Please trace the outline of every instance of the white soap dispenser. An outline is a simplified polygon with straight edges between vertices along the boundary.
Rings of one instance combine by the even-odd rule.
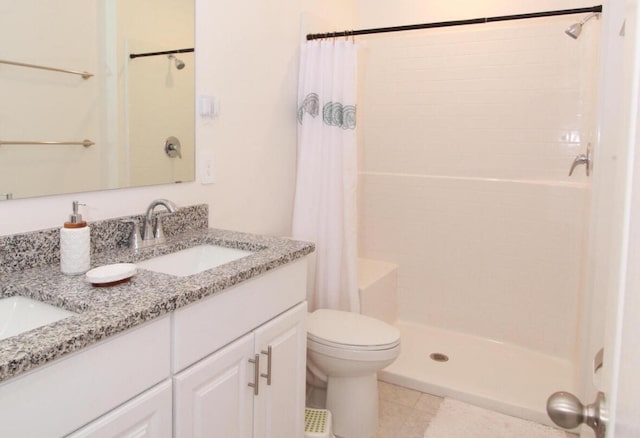
[[[77,201],[73,201],[73,212],[70,216],[69,221],[64,223],[64,227],[60,229],[60,262],[61,272],[68,275],[81,275],[90,269],[90,228],[78,212],[78,206],[86,204],[81,204]]]

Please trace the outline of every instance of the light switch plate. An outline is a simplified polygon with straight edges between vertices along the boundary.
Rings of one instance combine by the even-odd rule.
[[[198,161],[200,165],[200,183],[204,185],[205,184],[211,184],[215,183],[213,156],[210,152],[205,152],[200,154]]]

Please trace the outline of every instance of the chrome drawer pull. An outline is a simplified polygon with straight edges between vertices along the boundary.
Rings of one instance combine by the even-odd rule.
[[[254,359],[249,359],[248,362],[254,364],[254,383],[248,383],[248,386],[254,389],[254,394],[256,397],[259,393],[259,377],[260,379],[259,365],[260,355],[256,354]]]
[[[269,345],[267,351],[263,350],[261,352],[262,354],[267,355],[267,373],[265,374],[263,373],[259,375],[267,379],[267,385],[271,385],[271,381],[272,371],[271,373],[272,365],[272,347],[273,346]]]

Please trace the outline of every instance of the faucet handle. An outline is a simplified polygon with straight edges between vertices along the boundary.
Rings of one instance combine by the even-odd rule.
[[[131,233],[129,237],[129,241],[128,245],[130,249],[136,250],[140,249],[143,245],[139,222],[137,219],[132,218],[130,219],[124,219],[119,222],[126,223],[130,223],[133,225]]]

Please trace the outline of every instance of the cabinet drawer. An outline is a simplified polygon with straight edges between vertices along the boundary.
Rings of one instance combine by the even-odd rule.
[[[173,371],[177,372],[208,355],[267,321],[306,299],[307,258],[302,258],[199,301],[174,312],[173,317]]]

